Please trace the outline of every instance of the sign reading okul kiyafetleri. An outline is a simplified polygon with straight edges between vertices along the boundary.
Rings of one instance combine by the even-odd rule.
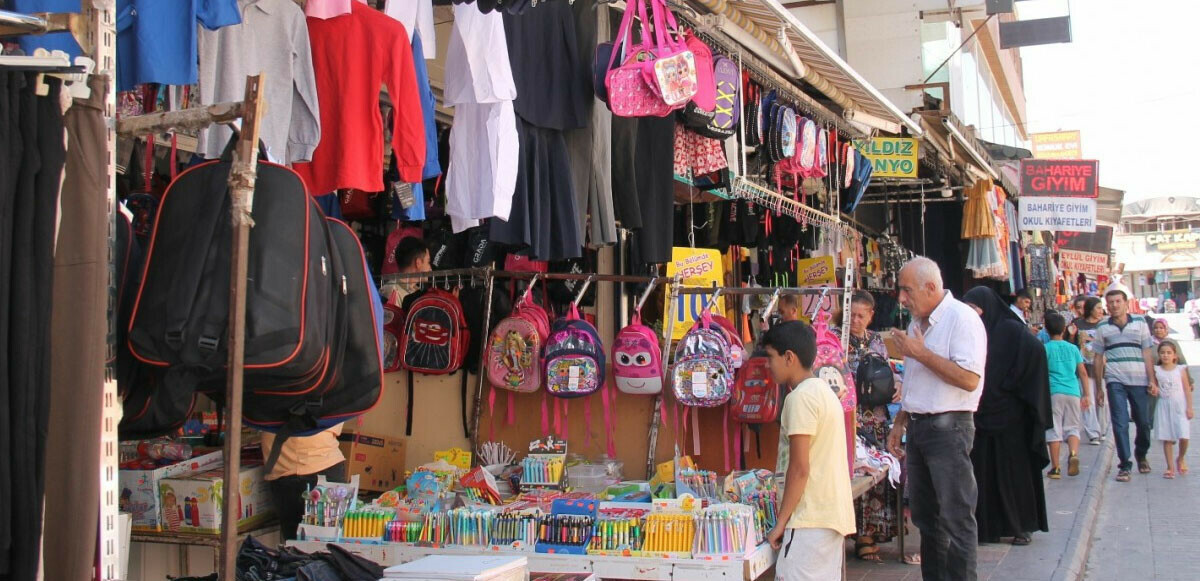
[[[1021,197],[1018,201],[1020,229],[1030,231],[1053,231],[1094,232],[1096,228],[1097,199],[1083,198]]]
[[[914,138],[873,138],[868,141],[855,141],[854,145],[863,155],[873,162],[873,177],[897,177],[916,178],[918,173],[918,141]]]

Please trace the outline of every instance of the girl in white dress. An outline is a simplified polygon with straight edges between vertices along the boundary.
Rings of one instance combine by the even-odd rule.
[[[1158,387],[1158,404],[1155,414],[1154,430],[1156,439],[1162,441],[1167,467],[1163,477],[1169,479],[1174,478],[1177,464],[1180,475],[1186,474],[1188,469],[1185,459],[1190,436],[1189,420],[1193,419],[1192,394],[1192,386],[1186,367],[1178,364],[1179,347],[1173,341],[1163,341],[1158,347],[1159,364],[1155,368]],[[1179,455],[1174,456],[1175,441],[1179,441]]]

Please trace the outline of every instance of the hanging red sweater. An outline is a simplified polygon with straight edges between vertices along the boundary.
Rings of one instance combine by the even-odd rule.
[[[394,119],[392,141],[401,180],[411,183],[421,182],[426,152],[423,119],[409,38],[401,23],[359,2],[352,2],[352,13],[328,19],[307,17],[320,111],[322,135],[311,162],[294,164],[294,169],[303,178],[311,195],[323,195],[345,187],[372,192],[383,191],[384,130],[379,105],[381,86],[386,85],[393,105]]]

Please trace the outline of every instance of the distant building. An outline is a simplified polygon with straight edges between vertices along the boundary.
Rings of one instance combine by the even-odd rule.
[[[1119,229],[1114,236],[1113,244],[1115,271],[1124,273],[1124,281],[1138,297],[1150,301],[1158,313],[1170,310],[1161,302],[1169,296],[1179,308],[1189,298],[1196,298],[1200,282],[1200,197],[1172,196],[1153,198],[1124,205]]]

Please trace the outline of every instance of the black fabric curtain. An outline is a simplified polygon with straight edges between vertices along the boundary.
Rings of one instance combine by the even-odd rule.
[[[45,76],[46,96],[37,95],[38,74],[0,70],[0,581],[33,581],[37,576],[41,541],[45,456],[50,390],[50,322],[54,240],[60,184],[65,159],[64,128],[60,99],[61,80]]]

